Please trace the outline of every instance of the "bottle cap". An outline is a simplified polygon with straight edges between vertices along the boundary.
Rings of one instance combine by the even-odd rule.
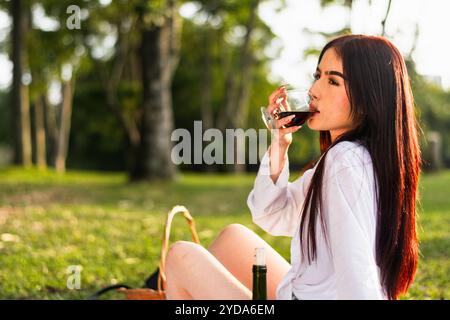
[[[265,259],[265,248],[255,248],[255,254],[254,265],[263,266],[267,265],[266,264]]]

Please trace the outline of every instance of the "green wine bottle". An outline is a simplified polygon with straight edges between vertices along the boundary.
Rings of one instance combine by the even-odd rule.
[[[265,260],[265,253],[264,248],[255,248],[255,256],[254,263],[252,268],[253,276],[253,300],[267,300],[267,281],[266,276],[267,272],[267,268]]]

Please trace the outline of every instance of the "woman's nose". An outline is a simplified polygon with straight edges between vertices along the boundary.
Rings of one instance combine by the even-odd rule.
[[[308,92],[311,99],[312,100],[318,100],[318,94],[317,89],[318,91],[317,84],[318,86],[317,81],[314,81],[311,85],[311,86]]]
[[[316,94],[314,87],[314,85],[312,85],[308,92],[309,96],[310,96],[311,100],[318,100],[318,96]]]

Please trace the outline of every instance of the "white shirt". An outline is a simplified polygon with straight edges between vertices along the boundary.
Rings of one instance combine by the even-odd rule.
[[[290,300],[293,292],[298,299],[387,299],[380,284],[379,268],[376,263],[376,185],[371,158],[366,148],[359,143],[346,141],[337,144],[329,150],[326,156],[323,179],[323,212],[330,246],[327,245],[321,226],[320,218],[316,219],[317,259],[310,265],[301,257],[300,234],[301,211],[311,179],[316,167],[305,171],[303,175],[294,181],[289,183],[289,164],[288,160],[275,184],[270,177],[269,156],[268,152],[263,156],[253,189],[249,194],[247,202],[254,222],[271,235],[293,237],[291,244],[291,268],[277,287],[277,299]]]

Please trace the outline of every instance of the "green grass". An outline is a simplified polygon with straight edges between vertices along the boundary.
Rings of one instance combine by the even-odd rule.
[[[71,172],[61,177],[50,171],[43,172],[15,168],[0,170],[0,299],[82,299],[102,287],[113,283],[124,282],[141,287],[145,278],[156,268],[159,261],[162,231],[165,214],[176,204],[185,205],[194,216],[202,245],[208,246],[222,228],[231,223],[240,223],[249,227],[259,234],[288,260],[290,238],[270,236],[253,224],[245,201],[253,184],[254,174],[240,176],[183,174],[173,182],[127,184],[125,174]],[[417,277],[405,299],[450,299],[450,266],[449,255],[450,195],[447,188],[450,184],[450,170],[439,174],[423,176],[421,180],[421,205],[419,219],[419,232],[421,243],[421,257]],[[81,265],[81,290],[69,290],[66,285],[68,277],[67,268],[72,265]],[[189,239],[189,232],[182,218],[174,219],[172,239]],[[114,292],[105,298],[123,298]]]

